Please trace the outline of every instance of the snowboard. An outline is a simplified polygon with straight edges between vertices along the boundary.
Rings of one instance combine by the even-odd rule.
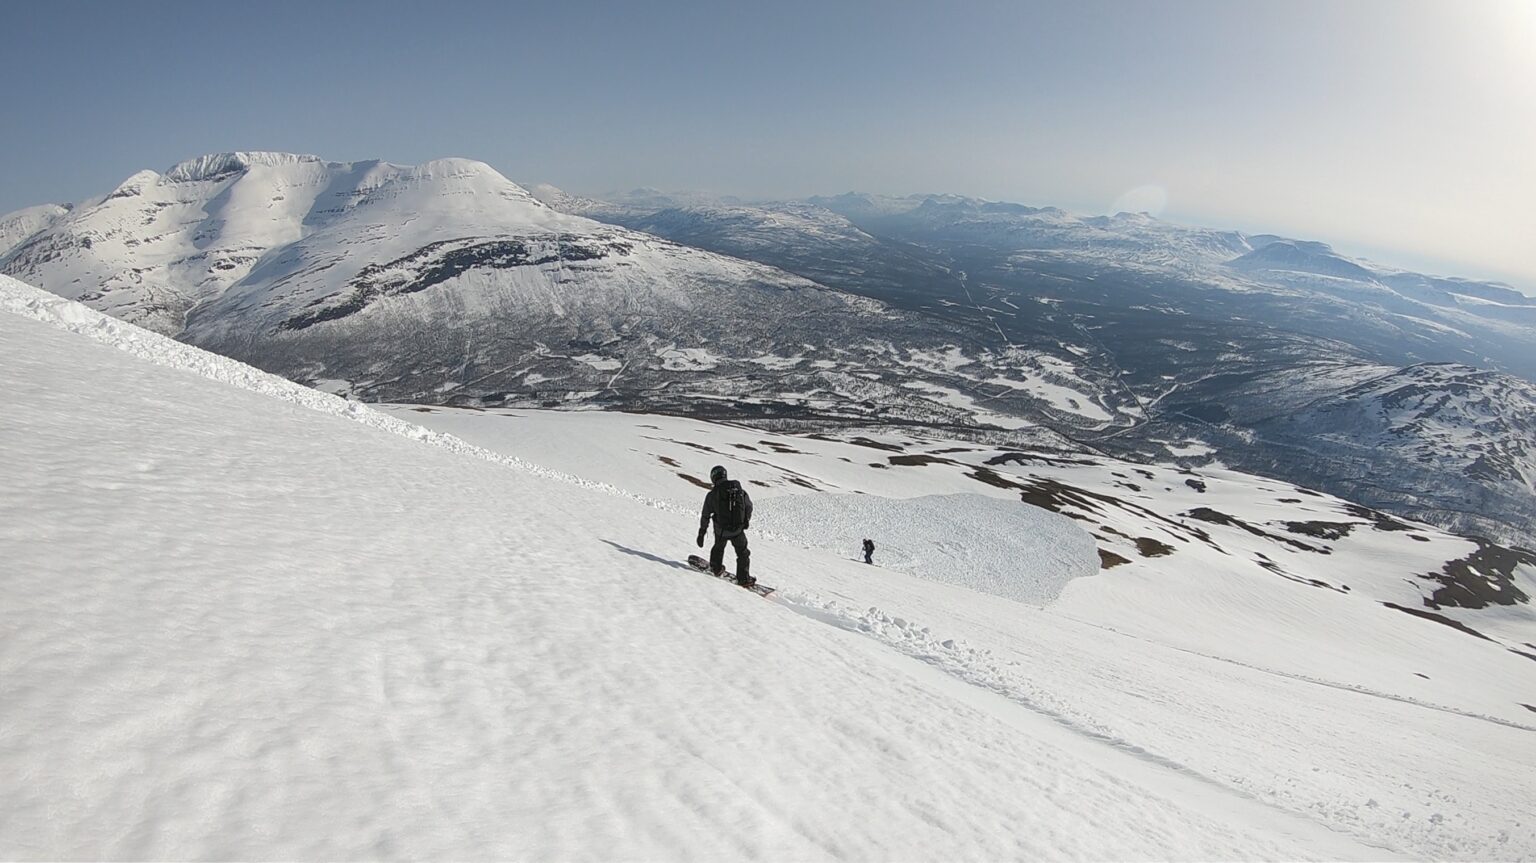
[[[698,555],[690,555],[686,561],[690,566],[709,575],[714,576],[710,569],[708,560]],[[760,596],[766,597],[773,593],[775,588],[765,586],[760,581],[746,588]],[[727,571],[715,577],[728,581],[735,584],[735,575]]]

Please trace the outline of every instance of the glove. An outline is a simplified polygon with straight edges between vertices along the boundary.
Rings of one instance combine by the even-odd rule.
[[[706,533],[702,530],[698,535],[696,541],[697,546],[701,548],[704,546],[705,539]]]

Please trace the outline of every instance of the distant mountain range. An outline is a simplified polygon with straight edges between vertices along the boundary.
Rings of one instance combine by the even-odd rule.
[[[1061,210],[938,195],[897,198],[857,194],[757,205],[672,201],[653,192],[601,201],[578,198],[546,186],[533,191],[553,206],[774,266],[934,317],[1029,352],[1054,353],[1121,394],[1129,424],[1073,433],[1075,439],[1110,452],[1184,464],[1224,463],[1319,487],[1382,508],[1509,541],[1536,542],[1536,443],[1531,382],[1536,379],[1536,302],[1505,284],[1421,275],[1348,259],[1324,243],[1173,225],[1137,213],[1085,218]],[[1482,405],[1487,414],[1446,411],[1436,423],[1397,423],[1373,394],[1412,381],[1428,405]],[[1347,430],[1313,416],[1323,406],[1356,419]],[[1454,449],[1445,448],[1450,429],[1460,436]]]
[[[1325,489],[1372,506],[1500,540],[1536,546],[1532,381],[1536,379],[1536,302],[1499,283],[1424,276],[1349,259],[1322,243],[1179,226],[1134,213],[1103,217],[953,196],[889,197],[853,194],[765,204],[644,190],[602,201],[513,183],[480,162],[450,158],[412,167],[272,153],[226,153],[136,174],[104,196],[66,206],[41,206],[0,217],[0,271],[124,319],[322,388],[364,399],[439,404],[629,408],[795,425],[835,424],[928,427],[954,435],[1190,465],[1226,464]]]

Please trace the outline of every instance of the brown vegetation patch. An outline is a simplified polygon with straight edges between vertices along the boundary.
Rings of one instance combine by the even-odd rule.
[[[678,472],[677,475],[695,485],[702,488],[708,489],[712,488],[711,484],[699,478],[683,472]]]
[[[1345,503],[1344,508],[1348,514],[1366,521],[1372,522],[1375,529],[1382,531],[1409,531],[1415,529],[1410,525],[1387,514],[1353,503]]]
[[[852,438],[846,441],[848,443],[865,447],[891,452],[904,452],[904,448],[898,445],[880,442],[861,436]]]
[[[1011,452],[1004,452],[985,461],[987,465],[1017,464],[1022,466],[1031,463],[1039,463],[1051,466],[1079,465],[1086,466],[1099,466],[1099,462],[1089,459],[1078,459],[1046,455],[1037,453]]]
[[[804,452],[779,442],[767,440],[760,440],[759,443],[768,447],[776,453],[785,454],[804,454]]]
[[[953,460],[925,454],[891,456],[888,460],[892,466],[923,466],[931,464],[956,464]]]
[[[666,438],[661,438],[646,436],[647,439],[663,441],[689,447],[697,450],[714,454],[718,454],[716,450],[706,445],[701,444],[689,441]]]
[[[1028,487],[1008,479],[985,467],[980,467],[966,474],[968,477],[995,487],[1016,490]],[[1060,512],[1060,510],[1050,506],[1045,507]]]
[[[1293,547],[1299,550],[1331,555],[1331,549],[1315,546],[1283,536],[1265,531],[1243,520],[1208,507],[1197,507],[1184,514],[1189,517],[1210,523],[1236,527],[1254,535]]]
[[[1018,489],[1024,503],[1053,511],[1071,518],[1086,521],[1094,520],[1074,509],[1102,516],[1108,506],[1119,509],[1155,523],[1172,536],[1182,541],[1199,540],[1222,554],[1231,554],[1212,540],[1209,533],[1201,529],[1167,517],[1148,508],[1116,497],[1061,483],[1052,479],[1031,479],[1023,483],[1011,481],[985,468],[980,468],[965,475],[971,478],[1003,488]]]
[[[1098,551],[1101,562],[1101,569],[1107,570],[1119,565],[1130,563],[1130,559],[1108,550],[1100,548]]]
[[[1389,602],[1382,602],[1384,606],[1407,613],[1411,615],[1439,623],[1486,641],[1494,642],[1494,640],[1449,617],[1417,609],[1408,608]]]
[[[1330,540],[1335,540],[1347,537],[1357,524],[1350,522],[1306,521],[1304,522],[1282,522],[1289,532]]]
[[[1172,546],[1150,537],[1141,537],[1134,540],[1138,551],[1143,557],[1157,557],[1171,555],[1175,550]]]
[[[1467,557],[1447,562],[1439,572],[1420,576],[1442,584],[1425,602],[1431,609],[1446,606],[1469,608],[1483,608],[1491,604],[1508,605],[1529,602],[1529,597],[1513,583],[1513,571],[1522,564],[1536,565],[1536,554],[1522,549],[1501,546],[1476,538],[1479,548]]]
[[[1348,586],[1336,587],[1322,580],[1300,577],[1289,572],[1263,554],[1255,553],[1256,561],[1263,568],[1288,580],[1310,586],[1333,590],[1343,593],[1350,592]]]

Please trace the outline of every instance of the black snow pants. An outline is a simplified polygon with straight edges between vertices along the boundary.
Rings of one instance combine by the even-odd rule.
[[[750,575],[750,552],[745,531],[739,531],[731,535],[723,535],[717,530],[714,536],[714,542],[710,552],[710,565],[713,571],[717,572],[723,569],[724,552],[727,541],[734,547],[736,558],[736,574],[739,580]]]

